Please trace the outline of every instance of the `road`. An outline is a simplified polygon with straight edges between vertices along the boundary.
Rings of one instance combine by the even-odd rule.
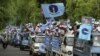
[[[0,43],[0,56],[30,56],[29,53],[29,51],[20,51],[20,49],[19,48],[15,48],[15,47],[9,45],[7,48],[7,49],[4,50],[1,45]]]

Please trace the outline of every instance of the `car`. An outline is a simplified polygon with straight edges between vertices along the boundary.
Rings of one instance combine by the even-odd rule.
[[[73,56],[74,54],[73,55],[74,43],[74,34],[66,34],[64,39],[65,43],[65,48],[63,44],[62,46],[62,51],[64,52],[65,56]]]
[[[45,49],[44,40],[45,36],[39,36],[35,35],[37,36],[31,36],[30,44],[31,42],[30,47],[30,52],[29,50],[30,55],[32,55],[39,54],[37,55],[45,54],[46,53]]]
[[[11,44],[12,45],[16,47],[16,46],[20,46],[21,38],[18,32],[17,32],[13,34],[10,42]]]
[[[21,50],[29,49],[29,42],[30,38],[29,40],[29,35],[30,34],[26,33],[22,35],[24,36],[21,37],[20,47],[20,51]]]

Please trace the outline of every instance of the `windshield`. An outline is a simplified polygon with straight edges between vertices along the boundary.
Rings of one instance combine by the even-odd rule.
[[[94,36],[93,45],[94,46],[100,46],[100,36]]]
[[[71,46],[74,45],[74,38],[72,37],[67,37],[66,39],[67,45]]]
[[[36,43],[43,43],[44,41],[44,37],[36,37],[35,40]]]
[[[24,33],[24,35],[22,35],[22,39],[25,40],[29,40],[29,34],[28,33]]]
[[[23,40],[28,40],[28,37],[23,37]]]
[[[92,33],[93,37],[93,46],[100,46],[100,33],[98,32],[94,32]]]

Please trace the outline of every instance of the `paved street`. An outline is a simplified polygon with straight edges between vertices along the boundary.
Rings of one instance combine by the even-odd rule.
[[[21,49],[17,48],[11,46],[8,46],[7,49],[4,50],[1,45],[0,43],[0,56],[30,56],[28,51],[21,51],[19,50]]]

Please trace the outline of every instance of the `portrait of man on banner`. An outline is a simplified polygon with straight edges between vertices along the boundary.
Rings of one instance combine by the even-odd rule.
[[[52,4],[41,4],[41,7],[43,11],[44,16],[47,17],[57,17],[63,15],[64,13],[65,8],[63,3],[54,3]]]

